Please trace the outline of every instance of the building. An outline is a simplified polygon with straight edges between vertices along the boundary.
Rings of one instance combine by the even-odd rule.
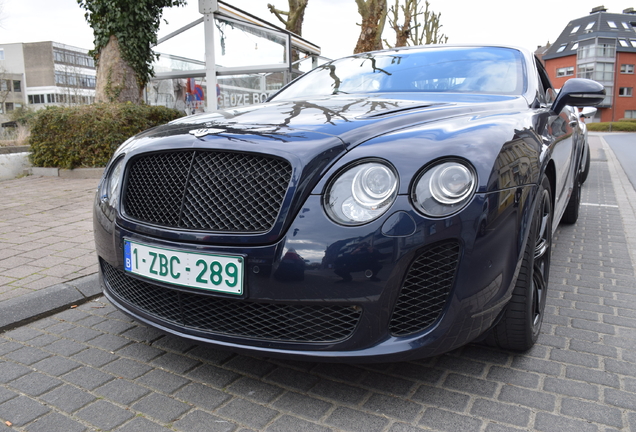
[[[633,91],[636,86],[636,77],[634,70],[636,63],[636,11],[632,8],[626,9],[621,13],[610,13],[601,5],[592,10],[589,15],[571,21],[558,38],[547,50],[543,56],[546,69],[555,88],[561,88],[568,79],[575,77],[594,79],[605,86],[607,96],[600,106],[594,121],[610,122],[625,118],[636,118],[636,98]]]
[[[26,106],[38,109],[47,105],[71,105],[93,103],[95,94],[96,70],[93,58],[88,55],[88,50],[48,41],[44,42],[0,44],[0,114],[5,114],[14,109]]]

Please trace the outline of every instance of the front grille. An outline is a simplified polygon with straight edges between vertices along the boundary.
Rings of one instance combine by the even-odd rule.
[[[109,290],[119,301],[133,306],[159,319],[176,325],[210,333],[274,341],[295,342],[337,342],[345,339],[352,334],[361,316],[361,308],[353,306],[337,306],[333,305],[315,306],[249,302],[244,300],[225,299],[174,290],[151,284],[131,276],[100,260],[105,281]]]
[[[448,298],[454,279],[459,257],[459,243],[453,240],[439,243],[432,245],[419,254],[409,269],[393,312],[389,326],[391,334],[395,336],[405,336],[422,331],[432,324],[439,316]]]
[[[251,233],[268,231],[274,225],[290,182],[292,170],[290,163],[284,160],[262,155],[217,151],[195,150],[151,154],[134,159],[130,164],[123,201],[124,209],[127,215],[137,220],[170,227],[209,231]]]

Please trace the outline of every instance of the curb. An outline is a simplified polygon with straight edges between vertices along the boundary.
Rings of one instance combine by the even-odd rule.
[[[12,299],[0,302],[0,333],[48,316],[76,305],[82,304],[102,295],[98,274],[96,273],[67,282],[55,285]]]

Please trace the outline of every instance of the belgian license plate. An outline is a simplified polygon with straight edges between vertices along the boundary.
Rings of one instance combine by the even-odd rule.
[[[151,279],[171,284],[182,286],[239,295],[243,295],[243,257],[235,256],[186,252],[148,245],[124,239],[124,265],[126,271]]]

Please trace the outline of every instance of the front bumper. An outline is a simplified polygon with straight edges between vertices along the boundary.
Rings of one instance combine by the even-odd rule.
[[[491,326],[507,302],[514,282],[525,235],[527,212],[523,205],[533,187],[520,188],[514,201],[507,199],[511,191],[476,196],[469,206],[456,215],[445,219],[427,219],[413,211],[407,197],[401,195],[386,216],[363,227],[342,227],[331,222],[322,211],[319,196],[311,196],[282,239],[270,245],[219,246],[209,243],[179,241],[178,232],[159,238],[146,235],[126,221],[110,222],[99,214],[100,208],[96,205],[95,232],[100,265],[100,276],[105,294],[118,308],[140,321],[167,332],[194,340],[256,355],[329,361],[389,361],[437,355],[473,341]],[[132,275],[123,270],[123,239],[174,249],[245,256],[245,293],[240,297],[173,286]],[[300,262],[286,259],[291,249],[304,259]],[[362,246],[368,248],[361,257],[355,254]]]

